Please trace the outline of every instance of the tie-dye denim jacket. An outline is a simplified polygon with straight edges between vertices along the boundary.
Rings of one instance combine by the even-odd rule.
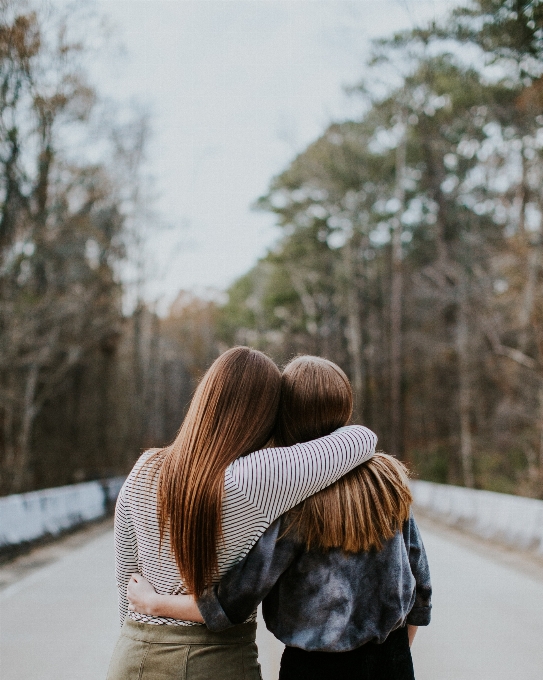
[[[214,588],[206,591],[197,602],[209,630],[217,631],[245,622],[262,600],[264,619],[269,630],[283,643],[309,651],[341,652],[353,649],[370,641],[382,643],[391,631],[406,624],[424,626],[429,624],[431,608],[431,584],[426,554],[416,522],[412,515],[403,528],[378,551],[373,550],[353,554],[334,549],[328,551],[306,550],[305,545],[290,532],[283,536],[281,531],[283,519],[279,518],[267,530],[244,559],[232,568]]]

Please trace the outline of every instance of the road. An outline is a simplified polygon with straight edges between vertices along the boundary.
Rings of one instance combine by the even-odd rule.
[[[413,654],[417,680],[542,680],[543,674],[543,571],[524,569],[512,559],[508,562],[478,546],[476,541],[456,540],[449,530],[442,530],[434,524],[423,524],[422,529],[431,567],[434,590],[433,620],[428,628],[420,629],[413,647]],[[115,587],[113,577],[113,547],[112,534],[109,528],[82,545],[78,545],[43,567],[35,558],[27,576],[14,581],[0,592],[0,676],[5,680],[98,680],[105,677],[110,655],[118,633]],[[276,680],[282,645],[260,625],[258,640],[264,680]]]

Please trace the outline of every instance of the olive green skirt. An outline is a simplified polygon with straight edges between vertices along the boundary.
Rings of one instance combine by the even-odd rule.
[[[124,623],[110,663],[107,680],[227,680],[262,680],[255,641],[256,623],[241,624],[219,633],[210,632],[205,626],[178,626],[142,624],[127,618]]]

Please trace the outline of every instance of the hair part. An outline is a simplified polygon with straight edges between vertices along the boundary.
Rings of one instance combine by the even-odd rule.
[[[159,472],[157,506],[161,542],[168,530],[172,552],[187,590],[197,597],[211,584],[218,573],[217,548],[222,536],[222,509],[225,470],[237,458],[265,446],[271,436],[278,408],[281,380],[281,374],[274,362],[262,352],[246,347],[235,347],[219,356],[205,374],[197,388],[179,432],[172,444],[151,457],[151,469]]]
[[[280,400],[277,421],[274,432],[274,444],[281,446],[289,446],[297,443],[301,443],[324,436],[349,422],[353,408],[353,399],[352,388],[348,378],[341,368],[329,360],[317,356],[304,355],[295,358],[283,369]]]

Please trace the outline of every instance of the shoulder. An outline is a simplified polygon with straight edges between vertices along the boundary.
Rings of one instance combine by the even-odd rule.
[[[155,449],[146,450],[137,460],[123,485],[120,495],[125,497],[129,494],[145,489],[149,489],[156,481],[156,474],[153,474],[151,458],[162,449]]]

